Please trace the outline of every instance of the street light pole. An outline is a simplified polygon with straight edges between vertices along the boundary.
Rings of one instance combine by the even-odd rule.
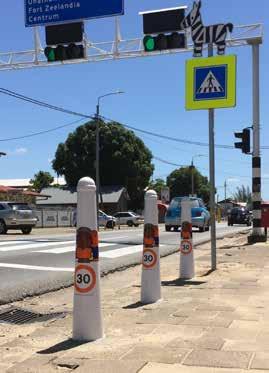
[[[125,93],[122,91],[116,91],[98,97],[97,101],[96,112],[96,166],[95,164],[96,170],[96,199],[97,217],[97,221],[98,223],[99,209],[99,194],[101,197],[101,205],[102,203],[102,197],[100,191],[101,190],[100,185],[100,102],[104,97]],[[98,224],[98,229],[99,227],[99,222]]]

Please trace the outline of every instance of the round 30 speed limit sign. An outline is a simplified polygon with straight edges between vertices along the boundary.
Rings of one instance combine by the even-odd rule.
[[[148,269],[152,269],[155,265],[157,261],[157,255],[155,251],[151,249],[147,248],[145,248],[143,252],[143,264],[144,268]]]
[[[192,251],[192,242],[188,240],[182,240],[181,243],[180,248],[180,252],[185,255],[187,255],[191,253]]]
[[[76,267],[75,274],[75,281],[74,285],[77,292],[84,294],[88,293],[93,290],[96,284],[96,274],[93,268],[92,267],[81,264]]]

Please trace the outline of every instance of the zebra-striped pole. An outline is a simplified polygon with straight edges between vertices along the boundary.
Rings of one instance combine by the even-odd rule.
[[[265,242],[266,240],[265,234],[263,233],[261,223],[261,168],[260,145],[260,95],[259,78],[260,80],[259,71],[259,47],[260,41],[255,39],[252,43],[253,75],[253,149],[252,172],[252,191],[253,213],[253,229],[252,233],[248,238],[249,243],[261,242]]]

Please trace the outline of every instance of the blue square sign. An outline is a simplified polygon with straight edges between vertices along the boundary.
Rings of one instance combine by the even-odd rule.
[[[194,71],[194,101],[206,100],[227,99],[227,80],[228,74],[227,76],[228,66],[226,65],[219,65],[215,66],[196,67]]]

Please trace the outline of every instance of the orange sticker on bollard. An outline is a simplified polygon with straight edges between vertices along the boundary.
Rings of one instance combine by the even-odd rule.
[[[86,227],[81,227],[77,230],[76,245],[76,258],[78,262],[84,262],[98,261],[99,259],[98,236],[98,232],[94,230],[92,230]]]
[[[190,254],[192,251],[192,242],[187,240],[182,240],[180,246],[180,252],[185,255]]]
[[[155,251],[151,249],[147,248],[144,248],[143,253],[143,267],[146,269],[152,269],[155,265],[157,262],[157,255]]]
[[[192,238],[192,224],[190,222],[186,221],[185,220],[182,224],[181,229],[181,238],[184,239],[188,239]]]
[[[148,248],[158,247],[159,245],[159,232],[158,225],[155,225],[148,223],[144,225],[144,246]]]
[[[75,278],[74,285],[77,292],[85,294],[86,293],[88,293],[93,290],[96,284],[96,274],[93,268],[89,266],[80,264],[76,267],[75,274]]]

